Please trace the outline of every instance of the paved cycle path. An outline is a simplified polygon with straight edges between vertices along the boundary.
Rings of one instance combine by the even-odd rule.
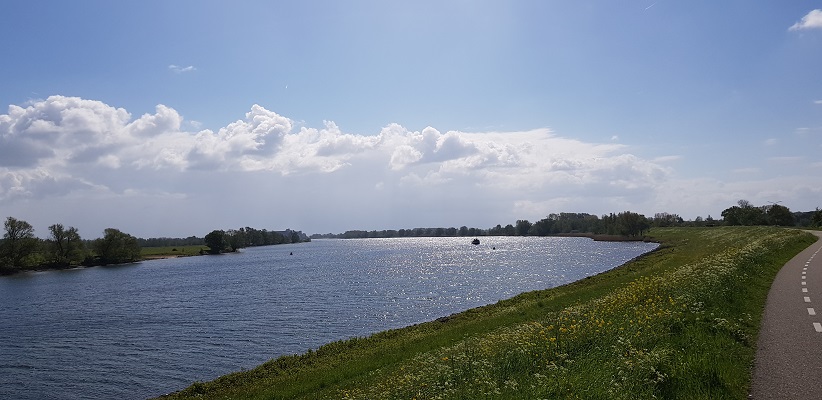
[[[822,399],[822,240],[819,240],[790,260],[778,273],[769,291],[759,334],[750,398],[755,400],[778,399]],[[822,232],[811,232],[821,238]]]

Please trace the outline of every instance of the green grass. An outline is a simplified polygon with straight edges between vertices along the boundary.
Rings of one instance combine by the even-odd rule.
[[[141,247],[141,256],[144,258],[168,257],[181,256],[190,256],[199,255],[201,249],[207,251],[209,247],[200,245],[192,245],[188,246],[179,246],[157,247]]]
[[[504,301],[423,324],[333,343],[301,355],[281,357],[253,369],[224,376],[211,382],[197,383],[170,398],[331,399],[529,399],[552,398],[616,399],[653,398],[688,399],[746,399],[758,330],[765,297],[775,274],[785,262],[816,239],[801,231],[772,228],[723,227],[654,229],[650,235],[662,244],[659,250],[611,271],[554,289],[526,293]]]

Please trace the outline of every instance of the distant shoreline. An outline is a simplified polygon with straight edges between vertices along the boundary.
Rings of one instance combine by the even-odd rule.
[[[597,234],[589,233],[560,233],[548,237],[579,237],[588,238],[596,241],[619,242],[656,242],[651,238],[646,236],[638,237],[633,237],[618,235]],[[75,266],[57,267],[40,267],[29,269],[0,269],[0,276],[8,276],[15,275],[22,272],[38,272],[83,269],[101,265],[73,265]],[[202,254],[157,254],[145,255],[139,260],[122,264],[131,264],[146,261],[181,258],[208,255],[206,252]],[[119,264],[108,264],[111,265],[121,265]],[[481,236],[487,238],[488,236]]]
[[[154,260],[169,259],[178,258],[191,257],[200,256],[200,254],[195,254],[191,255],[152,255],[144,256],[142,260],[140,261],[149,261]]]
[[[20,273],[33,272],[62,271],[83,269],[102,266],[108,266],[132,264],[147,261],[178,258],[198,256],[200,255],[148,255],[139,260],[124,263],[108,264],[82,265],[60,266],[51,267],[41,266],[24,269],[0,269],[0,276],[9,276],[16,275]]]
[[[647,236],[634,237],[619,235],[598,234],[588,233],[561,233],[552,236],[559,237],[582,237],[589,238],[595,241],[622,242],[640,241],[643,242],[655,242],[657,241]]]

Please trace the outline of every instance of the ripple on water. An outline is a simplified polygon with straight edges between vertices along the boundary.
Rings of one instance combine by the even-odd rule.
[[[655,244],[597,242],[579,238],[531,238],[487,237],[480,246],[471,246],[465,238],[428,238],[341,240],[319,240],[306,244],[244,249],[240,254],[158,260],[129,266],[32,273],[0,278],[0,398],[41,399],[59,394],[62,399],[140,399],[179,390],[196,380],[208,380],[232,371],[250,368],[279,355],[300,353],[328,342],[422,322],[512,296],[520,292],[553,287],[607,270],[655,248]]]

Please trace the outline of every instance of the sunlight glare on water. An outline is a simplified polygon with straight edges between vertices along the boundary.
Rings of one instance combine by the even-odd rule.
[[[533,290],[554,287],[605,271],[657,247],[649,242],[608,243],[579,238],[483,237],[480,246],[470,245],[471,238],[433,238],[317,240],[310,243],[244,249],[238,254],[159,260],[130,265],[20,274],[0,280],[0,399],[97,399],[102,398],[141,399],[181,389],[198,380],[208,380],[230,372],[250,368],[277,356],[303,352],[329,342],[423,322]]]

